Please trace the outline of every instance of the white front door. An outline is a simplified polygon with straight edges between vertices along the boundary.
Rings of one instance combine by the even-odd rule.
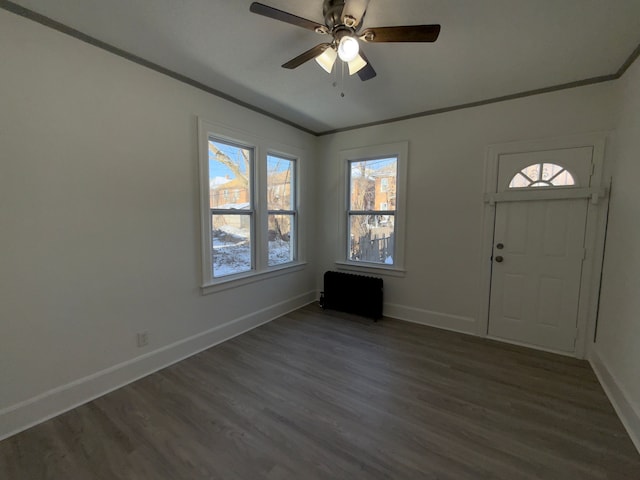
[[[587,207],[587,199],[508,202],[497,204],[494,243],[489,328],[490,336],[567,352],[574,352],[582,266],[584,255],[584,241]]]
[[[496,204],[488,334],[492,337],[558,351],[573,352],[575,348],[583,260],[585,256],[585,231],[588,202],[587,198],[553,198],[553,191],[567,190],[566,187],[555,188],[551,185],[540,187],[535,185],[526,189],[528,198],[521,200],[506,197]],[[551,164],[568,167],[577,186],[588,186],[591,169],[591,149],[577,148],[553,151],[511,154],[500,158],[498,185],[503,192],[517,191],[522,192],[522,188],[509,189],[509,181],[521,171],[532,177],[536,170],[522,170],[539,163],[541,170]],[[548,179],[559,169],[549,168]]]

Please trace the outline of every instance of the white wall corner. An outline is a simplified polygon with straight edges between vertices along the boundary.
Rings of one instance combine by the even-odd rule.
[[[615,375],[608,367],[605,361],[600,355],[597,350],[597,344],[590,349],[589,356],[589,361],[599,381],[622,423],[639,453],[640,453],[640,407],[632,402],[623,385],[617,380]]]
[[[461,316],[438,312],[395,304],[385,303],[383,307],[383,314],[388,317],[396,319],[424,325],[467,334],[477,335],[477,320],[474,318]]]
[[[318,295],[316,289],[264,308],[250,314],[235,319],[190,337],[183,339],[140,356],[42,393],[36,396],[0,410],[0,441],[106,394],[218,344],[246,332],[315,301]]]

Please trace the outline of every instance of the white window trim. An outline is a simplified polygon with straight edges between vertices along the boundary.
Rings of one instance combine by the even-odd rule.
[[[268,210],[268,198],[265,197],[265,202],[267,209],[265,220],[266,227],[268,232],[268,219],[269,215],[290,215],[294,217],[294,222],[292,247],[294,251],[293,260],[287,263],[274,265],[268,268],[275,268],[289,265],[298,261],[298,241],[299,229],[298,225],[299,221],[299,213],[298,209],[299,201],[298,199],[299,195],[299,163],[298,158],[294,157],[290,154],[285,154],[268,150],[266,157],[271,156],[287,160],[292,162],[294,182],[292,185],[293,191],[294,210]],[[267,173],[268,161],[265,161],[265,174],[264,178],[267,178]],[[268,192],[268,185],[265,185],[265,196]],[[268,265],[268,245],[267,247],[267,263]]]
[[[250,255],[251,259],[250,261],[251,267],[248,271],[244,271],[233,275],[233,276],[246,274],[256,270],[257,261],[256,254],[256,250],[253,246],[257,240],[256,234],[258,229],[257,222],[258,213],[256,206],[257,181],[256,168],[257,149],[255,145],[250,145],[245,142],[241,143],[237,140],[219,136],[209,132],[207,139],[207,146],[206,177],[209,178],[208,172],[209,156],[208,143],[212,136],[218,141],[229,146],[246,149],[251,151],[250,165],[249,206],[247,209],[237,209],[219,208],[213,209],[207,204],[209,211],[207,221],[207,225],[210,232],[212,230],[211,219],[213,215],[221,215],[248,216],[250,225],[250,245],[252,245]],[[235,204],[238,190],[234,188],[230,190],[225,189],[225,192],[229,192],[225,201],[230,201]],[[209,250],[209,263],[210,271],[212,261],[211,254],[211,250]],[[210,192],[210,187],[207,181],[207,191]],[[214,281],[221,280],[222,276]],[[210,194],[205,195],[209,198]]]
[[[304,151],[296,147],[280,143],[218,123],[198,118],[198,136],[201,236],[201,250],[202,276],[201,291],[204,295],[301,270],[306,266],[304,246],[306,242],[302,236],[305,230],[301,224],[304,222],[303,210],[299,194],[296,195],[296,228],[293,248],[295,248],[294,261],[269,267],[268,262],[267,227],[268,222],[266,177],[267,171],[267,154],[296,160],[296,193],[300,192],[300,183]],[[254,150],[253,194],[254,226],[252,234],[254,262],[252,270],[222,277],[213,278],[211,244],[211,221],[209,193],[209,159],[208,142],[210,137],[241,146],[245,146]]]
[[[263,271],[257,271],[245,272],[234,275],[230,278],[222,277],[226,280],[213,282],[201,285],[202,294],[206,295],[219,292],[264,280],[278,277],[287,274],[303,270],[308,262],[300,261],[270,267]]]
[[[337,270],[341,270],[360,273],[383,275],[398,277],[404,277],[406,273],[405,269],[395,267],[382,264],[377,264],[364,262],[342,261],[338,260],[334,262]]]
[[[341,201],[340,206],[338,230],[339,246],[337,251],[340,258],[335,261],[336,268],[343,270],[352,270],[357,272],[385,274],[393,276],[405,276],[405,242],[408,153],[408,141],[401,142],[370,146],[341,150],[338,156],[340,176],[339,180]],[[394,211],[395,237],[394,265],[390,266],[377,263],[350,261],[347,256],[348,248],[347,230],[349,198],[349,162],[374,158],[382,158],[387,157],[397,157],[396,193],[396,210]]]

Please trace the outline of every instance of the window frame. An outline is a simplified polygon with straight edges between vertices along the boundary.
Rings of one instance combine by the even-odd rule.
[[[223,275],[218,277],[213,277],[213,266],[211,269],[211,277],[216,283],[225,278],[248,273],[256,269],[256,233],[257,229],[256,220],[256,147],[254,146],[220,137],[210,133],[207,139],[207,174],[209,160],[208,143],[212,141],[220,143],[232,147],[249,150],[251,153],[249,164],[249,186],[248,184],[249,207],[245,209],[219,208],[212,208],[209,204],[209,231],[213,230],[212,217],[216,215],[221,216],[244,216],[249,217],[250,233],[249,239],[250,243],[250,266],[249,270],[227,275]],[[237,188],[230,189],[224,189],[223,194],[225,202],[236,203],[239,198],[239,192]],[[213,259],[211,254],[211,264]]]
[[[521,169],[512,176],[507,186],[507,190],[511,191],[518,190],[524,190],[532,188],[539,189],[576,188],[580,187],[576,175],[566,166],[561,164],[550,162],[538,162],[526,166]],[[549,165],[562,168],[558,172],[552,175],[549,179],[545,180],[543,179],[544,165]],[[563,184],[554,184],[553,181],[560,176],[565,172],[570,178],[573,183]],[[534,166],[538,166],[538,179],[534,179],[524,171]],[[524,186],[512,186],[515,180],[519,175],[530,182]]]
[[[338,249],[339,259],[335,260],[336,268],[342,270],[349,270],[366,273],[372,273],[395,276],[404,276],[406,272],[405,267],[405,242],[408,152],[409,145],[407,141],[341,150],[339,154],[340,172],[341,200],[338,231],[340,244]],[[396,157],[397,161],[396,192],[396,198],[395,211],[376,211],[376,214],[384,215],[388,212],[394,216],[394,265],[378,263],[349,260],[349,228],[348,224],[351,215],[357,212],[350,209],[350,166],[352,162],[378,159]]]
[[[293,233],[293,238],[291,242],[291,250],[293,250],[292,259],[288,262],[278,264],[269,266],[269,258],[267,250],[267,266],[270,268],[275,268],[297,262],[299,253],[297,247],[299,234],[298,223],[298,159],[292,156],[269,150],[266,155],[266,159],[267,175],[265,176],[266,182],[265,188],[267,193],[269,188],[268,181],[268,167],[269,157],[275,157],[292,163],[292,180],[290,184],[293,191],[291,202],[293,209],[287,210],[275,210],[269,209],[269,201],[267,197],[266,201],[267,215],[266,213],[267,223],[270,215],[289,215],[293,217],[293,226],[291,230]],[[267,225],[267,235],[268,233],[268,223]],[[279,190],[281,186],[276,187]],[[268,243],[267,248],[268,251]]]
[[[303,217],[300,199],[300,172],[304,151],[298,148],[270,140],[214,122],[198,117],[198,139],[201,233],[201,271],[202,275],[201,290],[203,295],[217,292],[288,273],[301,270],[305,267],[301,222]],[[252,227],[251,242],[252,268],[248,271],[213,278],[212,229],[212,210],[210,206],[209,161],[209,142],[212,138],[223,143],[253,150],[251,184]],[[294,261],[268,266],[268,230],[267,187],[267,155],[272,155],[295,162],[294,178],[296,226],[295,237],[292,245]],[[245,214],[250,210],[243,210],[235,213]]]

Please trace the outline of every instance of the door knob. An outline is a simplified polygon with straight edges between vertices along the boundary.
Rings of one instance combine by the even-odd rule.
[[[503,257],[501,256],[496,256],[495,259],[495,261],[499,263],[503,262]]]
[[[504,247],[503,243],[498,243],[496,246],[497,249],[503,249]]]

